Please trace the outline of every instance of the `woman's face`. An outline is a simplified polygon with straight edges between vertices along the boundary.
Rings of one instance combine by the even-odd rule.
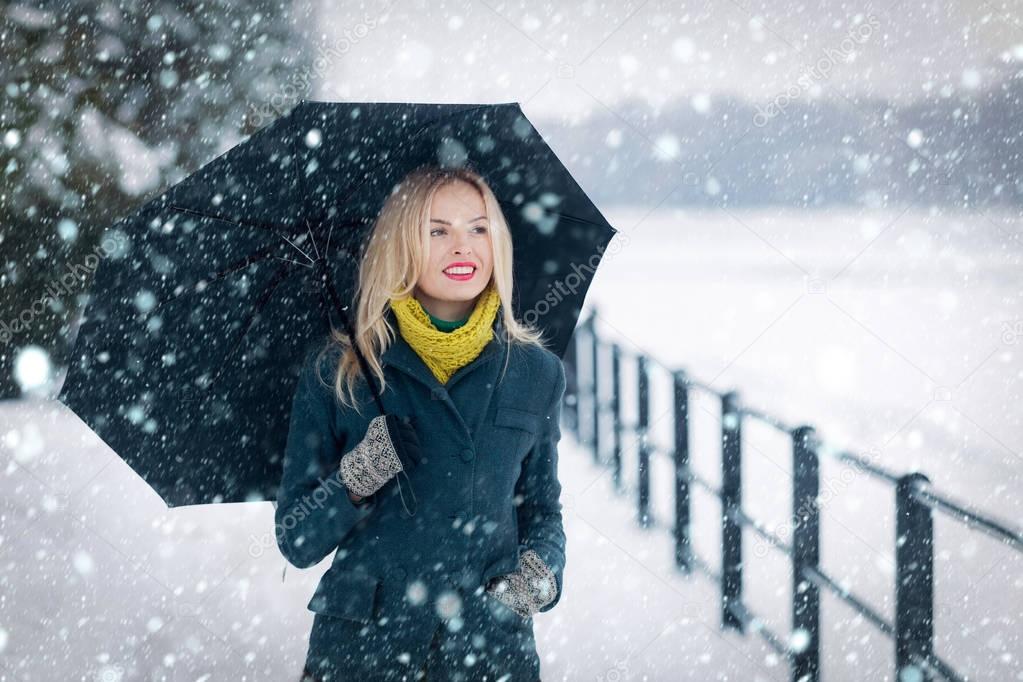
[[[462,319],[470,314],[477,298],[490,282],[493,269],[493,255],[489,221],[482,196],[474,186],[461,180],[440,187],[434,195],[431,205],[427,253],[415,294],[417,299],[429,313],[439,318],[452,321]]]

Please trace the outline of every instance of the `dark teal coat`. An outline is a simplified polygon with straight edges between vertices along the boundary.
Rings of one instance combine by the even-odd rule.
[[[314,373],[332,387],[336,353],[314,368],[312,354],[306,359],[295,395],[275,518],[277,543],[288,562],[300,568],[313,566],[334,551],[332,562],[307,606],[315,613],[305,666],[325,680],[412,680],[429,659],[429,680],[504,680],[534,682],[540,678],[532,619],[523,619],[483,590],[491,577],[517,570],[519,553],[532,547],[556,574],[558,591],[555,599],[541,610],[548,611],[561,600],[565,545],[557,470],[560,414],[566,374],[560,358],[546,349],[503,342],[500,316],[494,325],[495,337],[478,356],[441,385],[400,333],[381,357],[388,386],[382,399],[389,412],[411,417],[422,444],[423,461],[407,473],[417,502],[414,516],[405,511],[394,477],[372,497],[368,507],[358,508],[349,499],[338,473],[340,457],[362,439],[376,411],[363,380],[359,385],[362,415],[340,404]],[[413,507],[408,484],[400,480],[406,501]]]

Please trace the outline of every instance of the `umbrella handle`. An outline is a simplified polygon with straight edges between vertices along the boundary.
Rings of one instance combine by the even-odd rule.
[[[371,392],[381,415],[387,414],[376,388],[376,381],[369,368],[364,356],[358,346],[353,326],[349,317],[346,313],[332,279],[326,269],[325,260],[320,259],[321,266],[328,293],[344,325],[363,373],[371,387]],[[403,506],[410,516],[414,516],[417,509],[417,504],[411,484],[406,473],[401,469],[395,478]],[[403,474],[406,478],[406,482],[413,499],[413,508],[411,511],[406,502],[400,479]]]

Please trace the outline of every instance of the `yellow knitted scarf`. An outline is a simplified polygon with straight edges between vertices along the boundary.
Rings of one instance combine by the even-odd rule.
[[[441,384],[445,384],[456,371],[477,357],[494,336],[493,324],[501,302],[492,281],[481,294],[467,322],[453,331],[445,332],[438,330],[423,307],[414,296],[390,300],[390,306],[394,310],[400,332],[404,338],[424,362]]]

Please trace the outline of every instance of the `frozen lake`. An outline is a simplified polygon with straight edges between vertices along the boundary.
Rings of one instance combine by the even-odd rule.
[[[875,448],[877,461],[898,470],[923,469],[940,489],[969,499],[983,491],[985,508],[1013,519],[1021,514],[1019,487],[1023,458],[1023,412],[1019,408],[1023,374],[1023,216],[927,213],[921,210],[879,212],[768,210],[753,212],[658,212],[624,209],[607,211],[610,220],[628,236],[619,250],[606,256],[589,297],[627,350],[643,350],[672,367],[685,367],[697,378],[722,390],[736,388],[748,403],[793,424],[809,422],[830,442],[864,451]]]

